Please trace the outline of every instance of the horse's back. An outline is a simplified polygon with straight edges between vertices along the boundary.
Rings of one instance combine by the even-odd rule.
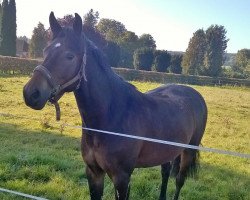
[[[201,109],[206,112],[207,111],[206,106],[206,104],[201,94],[197,91],[191,87],[183,85],[172,84],[170,85],[164,85],[162,86],[152,90],[144,94],[156,99],[162,99],[164,102],[164,98],[167,102],[169,100],[176,101],[180,101],[187,102],[192,105],[193,109]]]
[[[153,97],[161,97],[163,98],[168,96],[168,97],[172,96],[173,97],[188,98],[192,98],[202,99],[203,103],[204,101],[204,100],[200,93],[191,87],[183,85],[174,84],[170,84],[168,85],[164,85],[149,91],[146,93],[144,94],[146,94]]]
[[[200,93],[191,87],[183,85],[172,84],[170,85],[164,85],[148,92],[145,94],[152,98],[157,99],[161,99],[161,101],[165,101],[180,102],[180,106],[184,106],[190,110],[192,112],[194,120],[195,126],[196,137],[195,141],[191,142],[192,143],[198,145],[204,132],[206,124],[207,118],[207,107],[204,99]]]

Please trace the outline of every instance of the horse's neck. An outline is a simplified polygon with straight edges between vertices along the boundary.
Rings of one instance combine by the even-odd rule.
[[[80,88],[75,92],[75,96],[82,119],[88,127],[97,128],[103,127],[103,124],[108,124],[110,119],[116,117],[117,112],[122,112],[122,109],[124,109],[127,96],[125,94],[127,89],[123,82],[119,77],[115,77],[116,75],[109,71],[104,71],[112,69],[103,69],[95,59],[93,56],[89,56],[87,61],[86,72],[86,77],[87,81],[82,80]],[[120,87],[122,84],[123,88]]]

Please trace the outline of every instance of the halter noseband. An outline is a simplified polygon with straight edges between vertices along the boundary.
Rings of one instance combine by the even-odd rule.
[[[60,119],[60,108],[58,103],[56,99],[55,98],[57,95],[65,89],[78,81],[78,83],[75,89],[73,90],[75,90],[79,89],[81,82],[81,81],[83,77],[85,81],[87,81],[85,72],[87,55],[86,48],[86,43],[85,41],[84,49],[84,53],[82,61],[82,63],[78,72],[72,79],[65,83],[60,85],[61,84],[56,84],[56,83],[52,75],[48,69],[42,65],[38,65],[37,68],[36,66],[33,72],[38,71],[45,77],[52,89],[51,96],[50,94],[49,102],[50,102],[55,105],[56,111],[56,120],[59,121]]]

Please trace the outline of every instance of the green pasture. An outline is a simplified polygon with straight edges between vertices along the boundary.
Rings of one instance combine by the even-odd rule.
[[[19,77],[0,77],[0,187],[54,200],[85,200],[89,199],[88,186],[80,151],[80,144],[81,130],[65,127],[61,124],[80,125],[80,118],[74,98],[72,94],[67,94],[60,100],[61,114],[61,121],[58,125],[55,120],[55,108],[48,104],[43,111],[36,111],[26,107],[23,101],[22,92],[23,85],[27,82],[28,77]],[[208,106],[208,121],[206,131],[202,142],[203,146],[250,154],[250,88],[240,87],[224,87],[192,86],[204,96]],[[188,179],[181,193],[180,200],[250,200],[250,160],[241,158],[211,153],[202,152],[200,159],[200,169],[197,177]],[[160,167],[144,169],[136,169],[133,174],[131,182],[131,200],[153,200],[158,199],[160,187]],[[105,183],[104,200],[114,200],[113,186],[107,177]],[[145,92],[160,85],[156,83],[132,82],[141,91]],[[0,199],[7,200],[24,199],[24,198],[0,192]],[[172,197],[175,189],[173,177],[170,179],[168,196]]]

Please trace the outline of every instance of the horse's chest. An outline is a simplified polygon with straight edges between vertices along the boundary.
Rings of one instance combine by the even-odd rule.
[[[85,162],[88,165],[98,164],[99,166],[103,165],[104,152],[102,149],[102,147],[100,139],[95,137],[83,135],[82,144],[82,155]]]

